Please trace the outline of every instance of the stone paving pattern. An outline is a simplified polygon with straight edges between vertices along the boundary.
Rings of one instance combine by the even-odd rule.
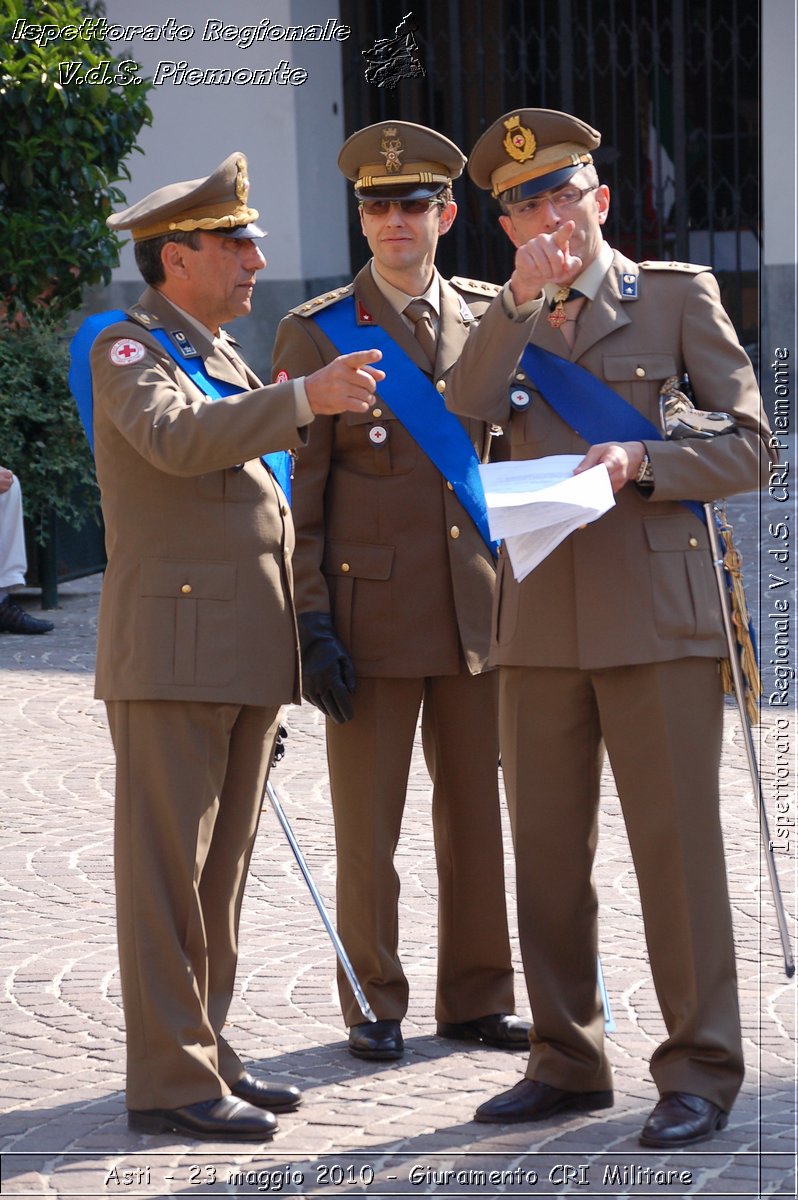
[[[3,1053],[0,1057],[0,1142],[3,1193],[14,1197],[225,1195],[382,1196],[795,1196],[796,982],[787,980],[760,848],[758,820],[735,707],[727,706],[722,776],[723,814],[737,947],[747,1080],[726,1130],[702,1148],[665,1155],[638,1147],[637,1134],[656,1098],[646,1062],[664,1032],[647,965],[636,885],[611,774],[606,769],[597,874],[601,908],[601,955],[615,1023],[609,1049],[615,1068],[616,1105],[607,1112],[533,1126],[485,1126],[472,1122],[474,1107],[521,1077],[525,1056],[440,1040],[434,1035],[435,875],[429,814],[430,785],[417,748],[397,863],[402,879],[400,946],[411,987],[406,1056],[400,1063],[367,1064],[348,1055],[335,991],[333,951],[274,815],[264,811],[242,918],[240,971],[231,1016],[231,1041],[257,1072],[294,1081],[305,1091],[303,1108],[282,1118],[275,1141],[265,1146],[190,1142],[128,1133],[123,1100],[124,1043],[115,942],[112,861],[113,756],[102,704],[93,698],[93,668],[99,576],[62,585],[54,633],[40,637],[0,636],[0,796],[4,842],[0,872]],[[334,912],[333,837],[320,714],[306,705],[290,710],[287,755],[273,778],[318,886]],[[752,608],[762,596],[762,663],[775,656],[767,618],[771,514],[752,496],[729,507],[746,559]],[[755,732],[769,819],[775,821],[776,782],[796,763],[794,710],[765,705],[763,723]],[[795,915],[795,828],[778,849],[782,888],[788,912]],[[514,931],[514,868],[505,824],[509,914]],[[529,1014],[516,940],[518,1010]],[[23,601],[38,612],[38,597],[28,592]]]

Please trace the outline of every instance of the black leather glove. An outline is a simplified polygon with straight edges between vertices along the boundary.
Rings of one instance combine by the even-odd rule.
[[[276,767],[285,755],[285,742],[288,737],[288,730],[282,723],[278,726],[278,730],[272,753],[273,755],[271,764],[272,768]]]
[[[331,614],[327,612],[306,612],[297,615],[302,664],[302,693],[305,698],[337,723],[344,723],[353,717],[351,696],[355,688],[355,673],[351,657],[335,633]]]

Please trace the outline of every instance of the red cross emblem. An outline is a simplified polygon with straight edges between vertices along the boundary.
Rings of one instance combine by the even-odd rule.
[[[116,365],[128,365],[138,361],[145,355],[145,348],[140,342],[130,339],[119,339],[112,346],[109,353],[111,361]]]

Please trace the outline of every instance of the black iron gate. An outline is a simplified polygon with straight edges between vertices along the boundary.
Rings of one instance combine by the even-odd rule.
[[[596,165],[613,192],[607,239],[634,259],[678,259],[710,264],[719,276],[726,306],[744,343],[754,352],[758,334],[759,202],[759,0],[341,0],[341,19],[352,27],[352,37],[344,44],[346,131],[394,117],[428,124],[453,139],[467,153],[485,126],[513,107],[547,107],[571,111],[603,132]],[[497,226],[495,204],[469,182],[459,181],[454,191],[462,214],[440,246],[439,261],[444,274],[467,273],[497,281],[508,277],[512,249]],[[367,82],[365,50],[392,33],[409,11],[416,29],[417,58],[424,74],[389,87]],[[352,208],[353,270],[363,263],[365,249]]]

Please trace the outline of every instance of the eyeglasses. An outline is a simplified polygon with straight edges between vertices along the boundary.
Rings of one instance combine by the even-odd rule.
[[[359,201],[359,206],[367,215],[382,216],[387,215],[392,205],[397,206],[404,214],[419,215],[427,213],[432,206],[442,206],[444,202],[439,199],[432,199],[420,198],[418,199],[395,200],[379,199],[367,199]]]
[[[538,214],[545,204],[549,203],[559,212],[574,206],[580,202],[586,194],[597,189],[598,185],[592,185],[585,188],[579,188],[575,186],[569,186],[556,191],[542,194],[509,206],[510,214],[516,216],[529,216]]]

